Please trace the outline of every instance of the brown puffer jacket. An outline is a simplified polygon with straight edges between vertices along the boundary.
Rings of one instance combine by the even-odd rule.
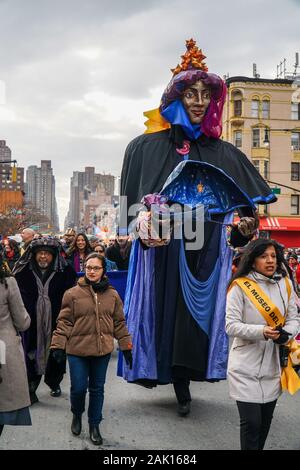
[[[102,356],[112,352],[114,348],[114,337],[118,340],[120,349],[127,350],[132,348],[131,338],[127,329],[124,316],[122,302],[116,290],[111,285],[103,292],[99,293],[95,293],[90,285],[85,282],[84,278],[81,278],[76,286],[66,291],[62,301],[62,307],[57,320],[57,326],[52,337],[51,349],[63,349],[68,354],[82,356]]]

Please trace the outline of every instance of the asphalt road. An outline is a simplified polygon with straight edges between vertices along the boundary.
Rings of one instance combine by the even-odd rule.
[[[100,449],[113,450],[135,450],[139,449],[156,450],[217,450],[230,450],[239,449],[239,420],[235,402],[229,398],[226,381],[212,384],[208,383],[192,383],[191,388],[193,400],[190,416],[184,418],[177,416],[175,396],[171,385],[163,386],[150,390],[136,385],[128,384],[116,375],[116,352],[110,362],[106,386],[103,415],[104,419],[100,426],[104,442]],[[5,427],[0,440],[0,449],[20,449],[45,450],[64,449],[68,450],[79,449],[99,449],[89,442],[87,416],[84,414],[82,435],[78,437],[73,436],[70,431],[71,415],[69,403],[69,380],[67,374],[62,384],[63,395],[58,398],[51,397],[47,386],[41,384],[37,393],[40,401],[31,407],[32,427]],[[279,399],[271,429],[265,449],[279,449],[300,450],[300,393],[293,397],[285,394]]]

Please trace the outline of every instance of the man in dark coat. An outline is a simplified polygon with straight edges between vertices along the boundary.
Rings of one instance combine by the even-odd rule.
[[[231,248],[245,245],[255,234],[258,224],[255,204],[267,204],[277,200],[270,189],[245,155],[231,144],[220,139],[222,128],[222,112],[226,94],[225,82],[215,74],[209,73],[203,61],[205,57],[192,39],[186,42],[187,51],[182,57],[182,63],[173,70],[173,76],[162,97],[160,108],[146,113],[146,132],[132,141],[127,147],[124,159],[121,180],[121,196],[126,196],[128,210],[143,199],[144,207],[137,220],[137,230],[140,236],[133,244],[129,269],[125,307],[128,328],[133,338],[133,367],[131,371],[124,365],[119,364],[119,373],[129,382],[134,382],[150,387],[162,384],[173,383],[178,403],[178,412],[182,417],[190,412],[191,395],[189,389],[190,380],[214,382],[226,378],[228,351],[228,340],[224,329],[226,291],[231,272],[233,250]],[[165,210],[166,199],[169,205],[175,203],[188,204],[192,207],[201,203],[205,210],[203,245],[201,249],[188,249],[185,243],[173,236],[169,239],[145,237],[145,225],[151,229],[150,207],[154,203]],[[241,218],[237,225],[233,225],[233,214],[237,209]]]
[[[111,261],[116,263],[118,270],[128,270],[129,261],[132,242],[127,235],[123,235],[119,234],[116,239],[113,245],[109,246],[106,250],[106,255],[107,259]]]
[[[62,299],[66,290],[74,286],[76,281],[76,274],[73,268],[69,266],[61,255],[61,244],[56,238],[44,237],[32,241],[26,252],[18,261],[13,271],[19,287],[25,307],[31,318],[31,327],[23,334],[23,343],[25,354],[31,400],[32,404],[37,401],[36,390],[41,380],[41,376],[45,374],[45,382],[51,389],[51,396],[57,396],[61,394],[60,386],[65,370],[65,362],[57,363],[49,352],[52,333],[56,326],[56,320],[60,311]]]

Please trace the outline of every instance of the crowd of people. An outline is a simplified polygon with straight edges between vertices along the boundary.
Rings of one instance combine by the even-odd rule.
[[[73,229],[68,229],[62,239],[35,233],[32,229],[26,228],[21,232],[22,242],[20,246],[15,240],[5,236],[1,242],[0,261],[0,292],[1,300],[0,321],[0,340],[5,346],[5,353],[1,363],[0,416],[0,435],[5,425],[31,425],[29,407],[38,402],[37,390],[43,376],[52,397],[59,397],[61,393],[60,384],[66,371],[66,358],[69,363],[71,378],[71,407],[73,414],[72,433],[79,436],[81,429],[81,416],[84,410],[85,395],[88,388],[90,393],[89,418],[91,442],[98,445],[102,443],[99,427],[102,416],[105,377],[110,355],[114,347],[113,338],[118,339],[120,350],[124,351],[125,360],[131,362],[131,340],[125,324],[122,302],[116,290],[111,286],[106,273],[112,270],[124,269],[128,265],[131,243],[128,237],[117,236],[111,243],[111,255],[105,243],[96,237],[90,239],[83,233],[76,234]],[[72,340],[67,334],[72,329]]]
[[[121,196],[127,196],[127,207],[142,207],[135,217],[128,217],[125,236],[120,226],[119,236],[108,246],[98,239],[69,228],[61,240],[36,234],[29,228],[23,230],[21,246],[3,237],[0,261],[0,340],[7,345],[7,361],[2,361],[0,391],[0,433],[5,425],[31,425],[29,406],[38,401],[37,389],[43,375],[53,397],[61,396],[60,384],[68,361],[71,381],[71,433],[80,436],[87,390],[89,394],[88,414],[90,438],[93,444],[102,445],[100,429],[106,374],[115,338],[119,344],[118,374],[128,382],[151,388],[172,383],[177,401],[177,410],[180,417],[187,417],[191,411],[190,382],[228,380],[230,396],[236,401],[240,419],[240,441],[242,450],[263,450],[269,431],[276,403],[283,389],[293,394],[300,389],[300,379],[296,372],[298,344],[294,339],[300,331],[299,296],[300,271],[297,252],[283,252],[283,247],[274,241],[259,238],[257,205],[276,202],[276,197],[258,172],[241,151],[221,138],[223,109],[226,93],[225,83],[219,76],[208,72],[201,50],[192,38],[186,42],[187,50],[162,96],[159,108],[147,113],[147,131],[132,141],[126,149],[121,178]],[[129,271],[124,308],[118,292],[111,286],[107,272],[114,269]],[[168,233],[164,233],[163,217],[171,205],[188,207],[189,220],[185,216],[176,219],[181,226],[180,237],[175,236],[175,212]],[[197,205],[204,207],[202,244],[197,244],[197,230],[190,235],[186,229],[190,219],[194,228],[198,223]],[[127,234],[127,227],[132,227],[136,237],[132,242]],[[236,211],[241,219],[234,223]],[[229,337],[234,340],[229,349]],[[8,399],[18,393],[16,400]]]
[[[76,272],[83,272],[84,261],[88,254],[92,252],[96,252],[106,257],[107,271],[124,270],[128,270],[129,259],[131,247],[131,241],[128,236],[121,235],[111,236],[106,240],[100,239],[96,236],[87,235],[83,232],[77,232],[72,228],[68,228],[61,237],[54,237],[60,245],[61,253],[68,263],[74,268]],[[0,242],[0,250],[5,266],[9,272],[12,272],[17,261],[22,256],[33,240],[44,237],[41,233],[36,232],[30,228],[24,228],[21,233],[22,242],[18,243],[15,236],[8,236],[2,235]]]

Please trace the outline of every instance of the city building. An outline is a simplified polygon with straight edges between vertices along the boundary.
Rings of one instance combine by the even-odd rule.
[[[59,231],[58,214],[55,193],[55,179],[51,165],[51,160],[41,160],[41,164],[40,168],[35,165],[29,166],[26,172],[26,187],[27,191],[26,196],[26,202],[30,203],[40,211],[42,215],[46,216],[49,220],[49,226],[41,228],[41,230],[49,229],[52,231]]]
[[[85,167],[85,172],[74,171],[70,184],[70,197],[69,210],[65,222],[65,227],[74,227],[77,231],[83,229],[83,230],[92,229],[96,209],[99,205],[111,203],[114,193],[115,177],[109,174],[95,173],[95,167]]]
[[[11,149],[6,145],[6,141],[4,140],[0,140],[0,163],[4,161],[11,161]]]
[[[8,209],[14,207],[20,208],[23,204],[24,200],[24,168],[16,166],[16,162],[12,161],[12,153],[10,148],[6,144],[6,140],[0,140],[0,208],[0,212],[4,212]]]
[[[239,148],[252,162],[277,195],[278,203],[260,207],[260,229],[265,232],[265,236],[272,237],[289,247],[300,246],[300,93],[299,80],[298,76],[273,79],[266,79],[255,77],[234,76],[226,79],[227,89],[227,100],[225,104],[223,123],[223,138]]]

